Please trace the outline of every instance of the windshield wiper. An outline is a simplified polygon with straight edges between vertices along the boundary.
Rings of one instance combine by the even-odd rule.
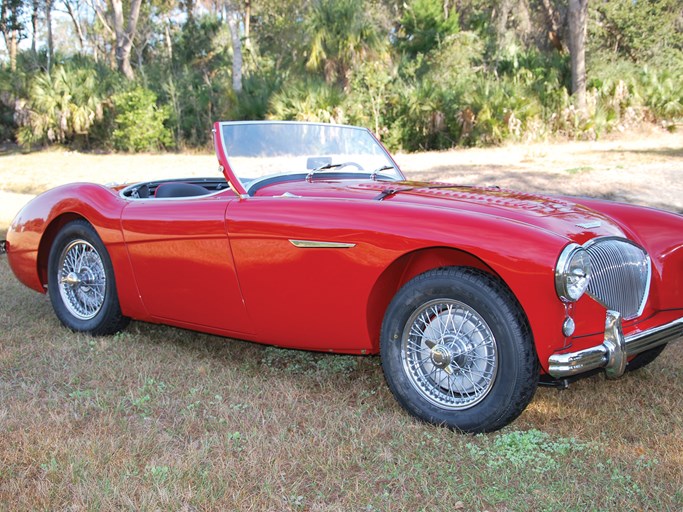
[[[328,163],[321,166],[315,168],[308,173],[306,177],[306,181],[311,181],[312,178],[315,173],[330,169],[335,168],[341,167],[344,164],[336,164]]]
[[[390,165],[384,165],[380,167],[372,171],[373,172],[369,175],[372,180],[376,180],[377,178],[377,174],[385,170],[394,169],[394,166]]]

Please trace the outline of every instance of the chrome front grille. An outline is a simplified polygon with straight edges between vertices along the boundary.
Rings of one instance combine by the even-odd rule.
[[[591,277],[587,291],[589,295],[609,309],[620,312],[624,319],[633,319],[642,313],[649,292],[651,269],[649,257],[645,251],[630,241],[618,238],[600,238],[586,244],[585,248],[589,254],[592,270]]]

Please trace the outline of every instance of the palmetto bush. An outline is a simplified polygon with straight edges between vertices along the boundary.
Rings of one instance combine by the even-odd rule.
[[[659,72],[646,69],[641,74],[639,78],[640,86],[640,93],[643,99],[644,104],[648,107],[654,116],[659,119],[679,119],[683,117],[683,81],[680,76],[675,76],[671,73],[665,70]]]
[[[271,98],[268,118],[272,119],[338,123],[342,124],[348,121],[342,106],[344,99],[343,91],[337,86],[315,80],[305,83],[298,83],[285,86]]]
[[[33,79],[28,92],[28,98],[18,100],[15,110],[15,117],[19,125],[17,136],[18,142],[23,145],[53,142],[62,144],[72,142],[78,137],[87,138],[94,124],[103,119],[105,107],[108,101],[96,69],[89,67],[71,67],[60,65],[55,67],[49,72],[40,72]]]

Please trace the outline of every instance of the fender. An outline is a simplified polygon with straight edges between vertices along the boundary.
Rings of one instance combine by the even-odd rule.
[[[629,237],[644,248],[651,257],[652,269],[651,298],[647,307],[648,311],[679,309],[683,309],[683,242],[680,237],[683,232],[683,215],[645,207],[587,198],[572,198],[576,201],[611,217]]]
[[[139,294],[123,239],[120,220],[122,211],[126,203],[115,191],[101,185],[89,183],[74,183],[52,189],[36,197],[21,209],[11,224],[7,235],[8,249],[8,261],[13,272],[22,283],[38,292],[45,293],[47,285],[47,259],[52,241],[60,227],[70,220],[81,218],[86,220],[94,227],[107,249],[114,268],[116,283],[123,314],[135,318],[143,318],[147,316]]]

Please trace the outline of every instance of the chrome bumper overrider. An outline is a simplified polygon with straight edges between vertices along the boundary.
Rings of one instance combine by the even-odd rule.
[[[554,354],[549,357],[549,374],[556,378],[564,378],[573,376],[593,370],[604,368],[607,378],[618,378],[624,373],[628,357],[632,356],[683,337],[683,317],[667,324],[628,336],[624,336],[622,326],[620,313],[608,310],[606,318],[604,342],[600,345],[575,352],[562,354]]]

